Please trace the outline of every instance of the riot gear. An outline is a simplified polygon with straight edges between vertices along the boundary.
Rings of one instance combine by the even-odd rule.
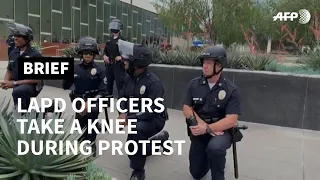
[[[10,23],[8,26],[9,30],[9,34],[15,36],[19,37],[20,36],[24,38],[26,41],[28,45],[33,39],[33,32],[31,28],[22,24],[16,23]]]
[[[117,19],[113,19],[109,24],[109,30],[113,33],[117,33],[121,31],[123,27],[123,25],[121,21]]]
[[[142,45],[136,44],[130,42],[119,40],[119,42],[118,44],[120,53],[124,59],[128,60],[129,62],[129,67],[127,71],[129,75],[133,75],[133,74],[137,68],[141,68],[146,67],[150,65],[152,61],[152,54],[151,50],[146,47]]]
[[[100,48],[99,50],[99,46],[96,40],[96,39],[93,38],[89,36],[84,36],[86,37],[81,38],[78,43],[76,48],[76,52],[79,54],[82,54],[83,52],[94,53],[91,55],[95,55],[99,54]]]
[[[211,46],[204,50],[204,52],[199,56],[200,62],[201,60],[201,65],[203,65],[203,61],[208,58],[215,60],[213,70],[213,74],[209,76],[205,77],[208,78],[210,78],[215,75],[219,74],[223,69],[223,68],[227,66],[227,56],[225,48],[217,46]],[[217,62],[221,64],[222,67],[221,68],[217,73],[216,70],[216,66]]]

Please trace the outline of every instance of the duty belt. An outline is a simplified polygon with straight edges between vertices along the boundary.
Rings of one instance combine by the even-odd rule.
[[[220,119],[216,118],[205,118],[207,119],[203,119],[206,123],[211,124],[218,121]]]

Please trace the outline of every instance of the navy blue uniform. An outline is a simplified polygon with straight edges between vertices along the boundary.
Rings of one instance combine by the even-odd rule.
[[[222,119],[228,114],[236,114],[240,115],[240,96],[238,88],[230,81],[221,75],[217,83],[210,89],[209,85],[205,77],[201,76],[192,80],[189,84],[188,90],[184,102],[184,104],[194,108],[194,110],[206,123],[210,124]],[[212,136],[208,134],[197,136],[190,135],[191,145],[189,153],[189,162],[190,164],[189,169],[192,176],[196,179],[200,179],[205,176],[210,168],[211,170],[212,180],[224,180],[224,172],[226,160],[226,151],[230,148],[232,143],[231,134],[226,130],[223,135]]]
[[[122,61],[117,61],[114,59],[118,56],[121,56],[119,51],[117,42],[120,39],[124,40],[124,38],[120,36],[115,39],[111,38],[111,39],[107,41],[104,50],[104,54],[109,57],[110,63],[106,65],[106,76],[108,80],[107,91],[109,95],[113,95],[113,89],[114,81],[116,81],[116,85],[118,92],[122,89],[124,81],[126,74],[124,67],[124,65]]]
[[[85,101],[89,98],[98,98],[106,96],[106,82],[105,73],[102,68],[98,66],[94,61],[89,64],[85,64],[82,62],[74,66],[74,79],[63,80],[63,89],[69,89],[73,85],[75,86],[75,90],[70,93],[71,100],[74,100],[76,98],[81,98],[85,100]],[[82,129],[88,125],[88,119],[92,119],[94,120],[98,118],[99,112],[98,102],[96,107],[92,108],[90,114],[89,112],[84,116],[79,115],[81,114],[76,113],[76,119],[78,119]],[[88,134],[88,129],[80,139],[83,140],[89,140],[94,143],[97,135],[93,130],[92,134]],[[77,108],[80,108],[81,104],[78,100],[79,103],[76,104]]]
[[[163,98],[164,94],[164,88],[158,77],[153,73],[151,73],[146,70],[146,71],[142,73],[135,77],[130,76],[126,76],[124,86],[120,94],[120,98],[149,98],[154,100],[157,98]],[[128,134],[127,141],[132,140],[137,142],[140,140],[147,140],[158,133],[163,129],[165,124],[166,118],[163,113],[159,114],[154,112],[152,113],[148,112],[142,113],[132,113],[128,112],[127,115],[128,119],[137,119],[136,130],[138,134]],[[146,156],[142,154],[142,145],[138,143],[138,152],[134,155],[130,156],[129,154],[128,156],[130,160],[130,166],[133,170],[140,171],[144,171],[144,168],[146,160]],[[129,103],[123,101],[120,108],[129,110]],[[147,154],[150,155],[151,153],[151,146],[147,146]],[[133,151],[134,146],[129,146],[129,151]],[[137,106],[141,108],[141,105]],[[153,109],[155,107],[150,107]]]
[[[14,85],[12,94],[14,102],[14,105],[17,105],[18,98],[21,98],[21,108],[26,109],[29,107],[30,101],[32,97],[36,97],[40,92],[41,91],[43,86],[43,82],[40,84],[30,84]],[[18,58],[21,57],[28,57],[26,56],[33,57],[41,57],[41,54],[37,50],[30,46],[28,46],[25,51],[21,54],[20,55],[20,50],[19,48],[15,48],[9,55],[9,62],[7,68],[8,71],[12,72],[12,80],[14,81],[23,80],[18,78]]]

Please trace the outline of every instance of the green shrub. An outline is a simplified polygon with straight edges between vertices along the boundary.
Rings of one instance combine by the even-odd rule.
[[[227,58],[229,67],[227,68],[238,69],[242,69],[243,67],[244,56],[243,53],[242,53],[238,51],[228,51],[227,54]]]
[[[4,106],[4,101],[0,107],[1,111],[0,116],[0,126],[1,130],[0,139],[0,153],[2,157],[0,157],[0,179],[27,180],[42,180],[65,179],[68,175],[73,174],[78,179],[84,179],[85,177],[86,169],[90,163],[95,159],[92,155],[88,156],[82,155],[78,149],[78,155],[49,155],[43,154],[39,155],[35,155],[30,151],[25,155],[18,155],[18,140],[24,140],[31,144],[31,140],[36,141],[36,146],[40,147],[40,140],[44,141],[51,140],[58,142],[59,140],[72,141],[76,140],[82,135],[77,133],[73,134],[65,133],[66,134],[50,134],[47,132],[44,134],[37,134],[33,130],[31,134],[21,134],[20,129],[20,124],[15,120],[20,119],[28,119],[29,121],[25,123],[25,132],[31,123],[31,119],[36,119],[37,112],[27,113],[23,116],[15,111],[8,111],[9,102]],[[70,130],[73,118],[66,118],[63,129],[66,133]],[[41,125],[41,120],[44,116],[40,114],[37,119],[39,125]],[[54,128],[54,123],[49,124],[53,130]],[[54,115],[53,122],[58,115]],[[61,147],[57,147],[56,149],[58,152]],[[66,146],[61,148],[63,148],[65,153]],[[12,116],[8,116],[13,112]]]
[[[306,66],[304,67],[310,68],[316,71],[319,70],[320,70],[320,51],[316,51],[312,53],[309,53],[311,54],[305,56],[300,59],[300,61]]]
[[[90,163],[88,166],[87,171],[85,175],[85,179],[88,180],[112,180],[112,177],[106,174],[105,170],[101,167],[97,165],[94,163]],[[76,180],[76,179],[75,175],[72,174],[68,176],[66,180]]]
[[[244,69],[257,70],[266,70],[267,66],[271,63],[276,61],[275,60],[272,56],[268,55],[256,55],[248,53],[245,56],[244,54],[243,65],[246,68]]]

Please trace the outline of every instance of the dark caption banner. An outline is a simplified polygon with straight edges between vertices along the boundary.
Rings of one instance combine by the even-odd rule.
[[[59,80],[73,78],[74,76],[74,58],[64,57],[20,57],[18,60],[18,76],[20,80],[28,79],[49,80]]]

